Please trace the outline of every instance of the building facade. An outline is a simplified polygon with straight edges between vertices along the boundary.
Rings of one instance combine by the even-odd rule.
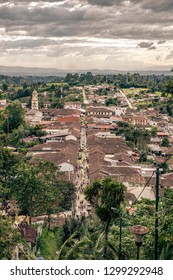
[[[38,110],[38,95],[37,91],[34,90],[32,93],[32,94],[31,109],[34,110],[32,109],[37,110]]]

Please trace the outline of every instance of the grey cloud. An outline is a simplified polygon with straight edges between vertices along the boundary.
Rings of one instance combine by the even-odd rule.
[[[156,55],[156,60],[159,61],[161,61],[162,58],[159,54],[157,57]]]
[[[157,48],[154,46],[152,46],[147,49],[149,50],[155,50]]]
[[[122,5],[114,7],[113,4],[121,4],[125,1],[102,0],[96,1],[98,0],[74,0],[72,1],[68,0],[60,7],[51,7],[43,8],[41,3],[46,1],[38,1],[40,6],[33,7],[30,11],[25,4],[15,5],[14,7],[0,6],[0,26],[6,28],[6,34],[17,35],[20,30],[25,31],[28,36],[36,36],[49,37],[53,36],[57,37],[72,36],[78,36],[82,37],[91,36],[107,38],[125,38],[147,40],[152,40],[156,39],[160,41],[172,39],[172,30],[165,30],[164,27],[169,27],[173,20],[173,14],[169,13],[160,13],[159,16],[155,13],[148,13],[141,8],[144,3],[148,3],[148,0],[139,1],[133,0],[134,6],[132,6],[132,2],[128,7]],[[27,1],[19,1],[21,4]],[[85,5],[87,1],[90,5]],[[150,45],[145,47],[148,48],[153,45]],[[47,1],[51,3],[56,1]],[[90,7],[91,4],[95,6]]]
[[[47,2],[52,2],[50,3],[59,2],[63,2],[66,0],[62,1],[64,0],[27,0],[29,1],[23,0],[12,0],[14,1],[10,1],[10,3],[19,4],[29,4],[33,2],[36,3],[44,2],[42,3]],[[1,0],[1,3],[0,4],[9,3],[9,1],[7,0]]]
[[[1,39],[0,45],[0,49],[19,49],[27,49],[40,47],[45,46],[57,45],[58,43],[57,41],[45,39],[34,39],[36,40],[30,39],[22,39],[24,40],[2,41]]]
[[[111,6],[119,4],[123,2],[122,0],[87,0],[88,3],[93,5],[104,6]]]
[[[171,0],[157,0],[157,2],[149,0],[142,0],[144,1],[140,1],[142,2],[141,7],[145,9],[150,9],[155,12],[159,13],[160,12],[165,12],[165,11],[167,12],[171,10],[173,10],[173,1]]]
[[[138,45],[138,47],[143,48],[150,48],[153,44],[153,42],[140,42]]]
[[[166,43],[166,41],[164,40],[159,40],[157,43],[158,45]]]
[[[168,60],[173,58],[173,50],[171,50],[171,52],[166,56],[165,60]]]

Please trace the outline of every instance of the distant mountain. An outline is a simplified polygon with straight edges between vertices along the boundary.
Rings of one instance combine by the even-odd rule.
[[[71,71],[73,70],[67,70],[52,68],[35,68],[31,67],[11,66],[0,66],[0,74],[3,75],[24,77],[29,76],[57,76],[62,77],[66,76],[67,73],[76,73],[80,74],[90,72],[93,74],[107,75],[122,74],[131,73],[129,74],[138,73],[142,75],[154,75],[152,74],[161,75],[173,75],[170,71],[171,70],[162,69],[164,70],[159,69],[155,70],[154,69],[144,70],[127,71],[119,70],[111,70],[107,69],[103,70],[95,69],[77,70]]]
[[[54,68],[35,68],[29,67],[11,66],[0,66],[0,74],[4,75],[13,76],[65,76],[67,73],[67,71],[61,70]]]

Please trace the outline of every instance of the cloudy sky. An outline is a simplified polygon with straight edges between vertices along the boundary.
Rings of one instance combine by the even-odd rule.
[[[74,70],[81,69],[108,69],[125,70],[170,69],[173,65],[173,0],[132,0],[128,1],[118,0],[56,0],[10,1],[0,0],[0,65],[11,66],[44,67]]]

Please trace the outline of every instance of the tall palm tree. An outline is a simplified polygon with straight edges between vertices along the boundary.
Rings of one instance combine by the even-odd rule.
[[[108,255],[107,256],[108,250],[108,238],[109,228],[113,219],[117,219],[119,217],[120,207],[121,202],[123,202],[124,198],[125,190],[126,188],[122,183],[118,182],[110,177],[105,177],[104,179],[100,180],[94,180],[84,191],[85,196],[86,194],[86,198],[91,204],[94,208],[96,214],[100,220],[103,226],[104,230],[105,241],[104,248],[104,259],[107,259]]]

